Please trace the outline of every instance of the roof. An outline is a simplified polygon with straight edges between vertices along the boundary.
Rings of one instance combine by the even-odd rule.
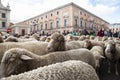
[[[110,23],[97,16],[88,11],[83,8],[72,2],[70,3],[69,3],[65,5],[55,8],[49,11],[48,11],[36,16],[23,21],[16,23],[17,24],[25,21],[34,19],[43,15],[51,12],[65,7],[72,5],[86,12],[90,14],[94,17],[96,17],[100,19],[109,24]]]

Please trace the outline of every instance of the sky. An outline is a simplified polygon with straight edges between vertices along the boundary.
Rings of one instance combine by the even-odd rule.
[[[53,9],[61,6],[72,2],[76,4],[90,12],[112,24],[113,23],[120,23],[120,0],[1,0],[2,3],[5,7],[9,3],[11,11],[10,16],[11,22],[16,23],[23,21],[36,16]]]

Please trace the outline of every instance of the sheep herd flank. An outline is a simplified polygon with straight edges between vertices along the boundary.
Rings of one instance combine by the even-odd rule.
[[[100,77],[101,67],[105,65],[101,65],[101,62],[104,60],[108,61],[107,72],[106,74],[110,74],[113,72],[111,68],[111,64],[113,63],[115,64],[114,71],[114,75],[119,76],[120,74],[119,68],[120,60],[120,39],[118,38],[103,36],[105,37],[92,36],[86,35],[76,36],[70,35],[72,34],[64,35],[56,32],[49,36],[40,36],[36,33],[32,35],[28,35],[22,36],[18,38],[11,35],[4,37],[6,35],[0,35],[0,80],[101,80]]]

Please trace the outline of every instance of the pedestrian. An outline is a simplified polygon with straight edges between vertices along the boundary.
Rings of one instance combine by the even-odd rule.
[[[97,34],[97,36],[102,37],[104,36],[104,31],[101,29],[100,29]]]

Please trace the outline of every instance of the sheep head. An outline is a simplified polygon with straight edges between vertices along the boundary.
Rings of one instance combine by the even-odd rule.
[[[33,58],[32,57],[25,54],[25,53],[30,52],[24,49],[16,48],[11,48],[13,49],[8,49],[10,50],[6,51],[2,59],[1,64],[2,73],[1,77],[6,77],[12,75],[21,73],[28,70],[27,67],[28,69],[27,65],[28,67],[27,62],[28,61],[33,60]]]
[[[40,38],[38,34],[36,33],[32,35],[32,38],[34,38],[39,41]]]
[[[101,60],[105,58],[105,57],[101,55],[98,51],[94,51],[93,53],[95,58],[95,64],[96,70],[100,68],[100,64]]]
[[[47,49],[49,52],[58,51],[64,51],[65,49],[65,39],[63,35],[59,33],[54,33],[51,37],[51,41],[49,43],[47,47]]]
[[[105,45],[106,49],[105,47],[105,56],[109,59],[113,61],[115,58],[116,47],[116,43],[113,41],[108,41]]]
[[[87,39],[85,40],[84,41],[84,46],[82,47],[89,49],[93,48],[91,47],[92,45],[91,41]]]

